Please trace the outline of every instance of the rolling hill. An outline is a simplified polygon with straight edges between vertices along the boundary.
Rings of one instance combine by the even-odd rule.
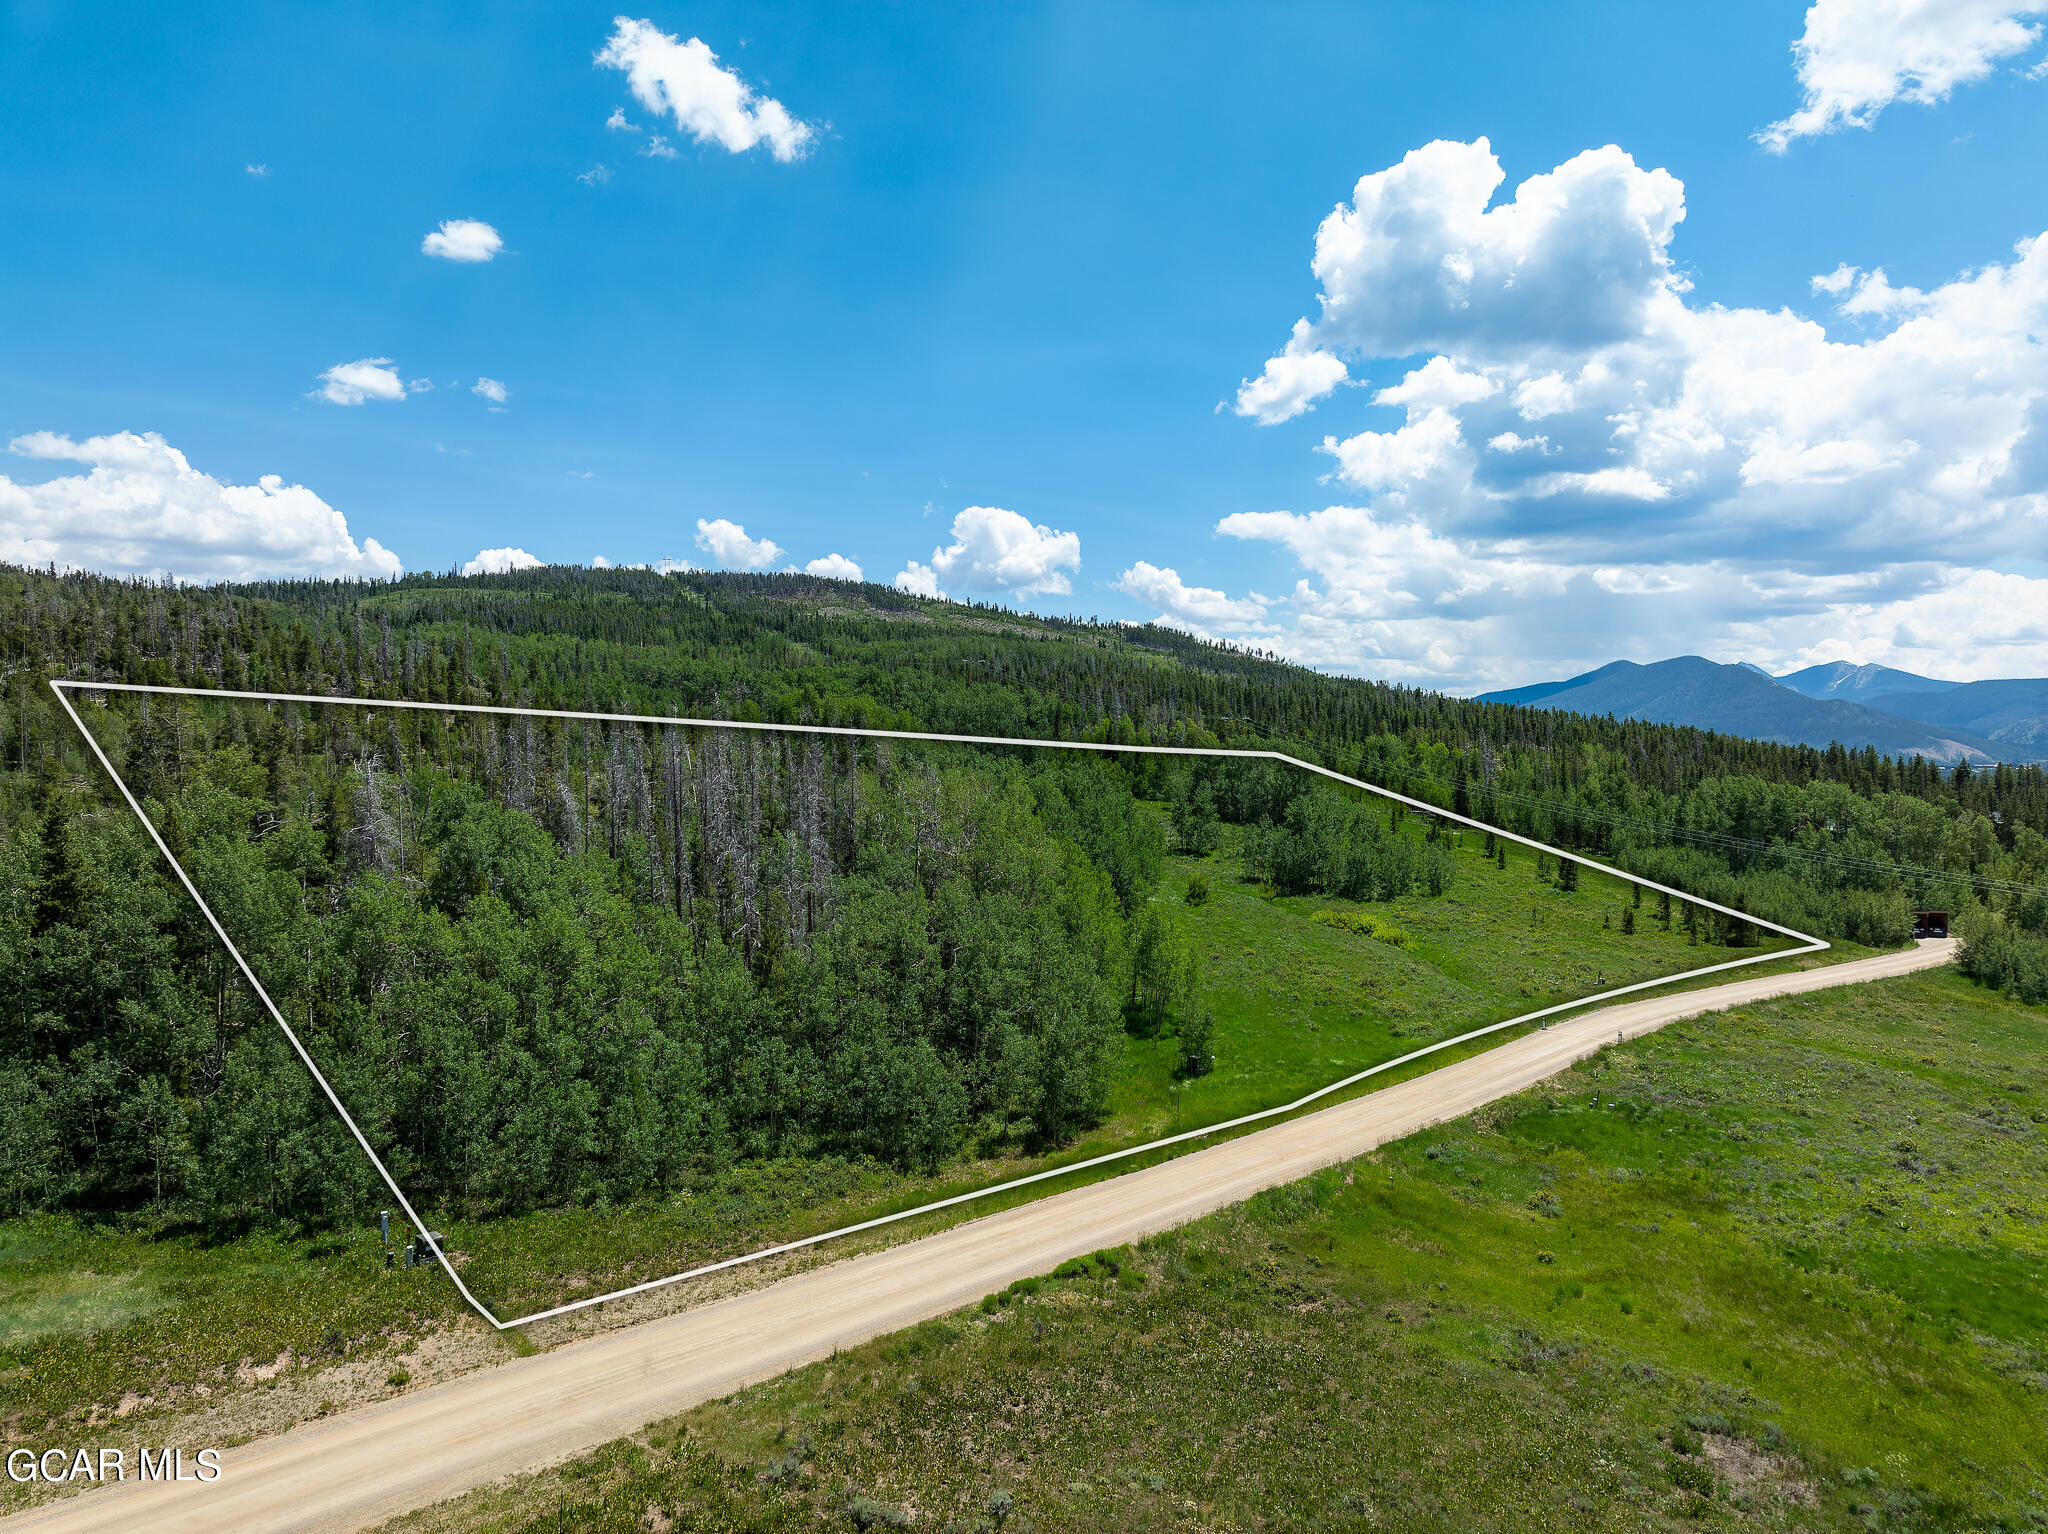
[[[1881,706],[1887,711],[1946,728],[1952,728],[1988,738],[2009,748],[2020,748],[2035,758],[2048,753],[2048,678],[1990,680],[1956,685],[1937,692],[1914,692],[1886,695]]]
[[[1683,724],[1774,742],[1822,747],[1835,742],[1857,750],[1867,746],[1888,754],[1920,755],[1936,761],[2036,760],[2048,754],[2048,743],[1998,741],[1957,724],[1921,720],[1839,697],[1813,697],[1750,666],[1714,663],[1696,655],[1645,665],[1621,660],[1573,678],[1485,694],[1480,701],[1531,705],[1599,716]],[[1944,684],[1895,671],[1924,690]],[[1922,690],[1910,696],[1946,698],[1952,694]],[[1992,688],[2009,684],[1983,683],[1970,686]]]

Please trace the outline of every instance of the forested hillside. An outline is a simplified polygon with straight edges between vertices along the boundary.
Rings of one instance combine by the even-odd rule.
[[[1432,840],[1352,816],[1275,769],[966,753],[685,731],[443,721],[447,716],[117,699],[87,715],[186,862],[409,1187],[476,1212],[635,1196],[735,1159],[834,1154],[921,1168],[996,1143],[1056,1143],[1099,1115],[1126,1014],[1168,1011],[1143,908],[1164,835],[1139,799],[1167,801],[1175,840],[1199,846],[1219,819],[1247,827],[1252,859],[1275,886],[1370,900],[1442,889],[1452,866]],[[1923,761],[1769,746],[1692,730],[1562,715],[1333,678],[1165,631],[1032,618],[811,579],[548,569],[500,577],[190,590],[0,570],[0,1136],[7,1212],[66,1204],[115,1209],[177,1203],[211,1223],[327,1220],[368,1194],[367,1171],[50,699],[48,677],[1062,738],[1279,747],[1443,806],[1598,855],[1770,920],[1872,944],[1903,942],[1916,903],[1966,910],[1986,978],[2025,994],[2038,984],[2048,916],[2048,798],[2038,769],[1944,775]]]
[[[1031,617],[795,575],[746,576],[557,567],[470,579],[417,575],[392,584],[309,582],[190,590],[0,569],[1,806],[17,805],[77,750],[42,683],[50,674],[221,687],[1039,736],[1244,745],[1272,744],[1529,834],[1611,856],[1661,844],[1703,853],[1673,865],[1733,893],[1769,870],[1788,875],[1756,891],[1787,918],[1829,923],[1830,895],[1843,888],[1903,892],[1915,902],[1951,906],[1986,881],[2037,885],[2048,868],[2048,774],[2031,766],[1945,773],[1924,759],[1773,745],[1699,730],[1460,700],[1413,689],[1333,677],[1165,630]]]
[[[608,729],[128,698],[86,713],[186,868],[394,1172],[421,1201],[487,1213],[670,1192],[696,1171],[744,1160],[829,1154],[930,1169],[959,1152],[967,1135],[1056,1143],[1102,1114],[1131,986],[1123,905],[1157,869],[1164,836],[1115,770],[1089,760],[1026,765],[950,752],[631,727]],[[369,1171],[279,1035],[164,878],[132,815],[85,809],[59,784],[44,803],[42,848],[11,839],[5,884],[26,894],[9,922],[11,1202],[187,1203],[212,1223],[329,1219],[376,1193]]]

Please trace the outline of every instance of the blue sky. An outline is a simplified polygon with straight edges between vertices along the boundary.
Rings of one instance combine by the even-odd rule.
[[[1689,10],[1635,5],[654,7],[92,7],[22,0],[0,16],[0,325],[0,557],[184,576],[446,569],[479,556],[797,567],[836,553],[875,579],[1048,610],[1168,620],[1342,670],[1469,689],[1686,651],[1788,667],[1844,657],[1957,676],[2048,673],[2048,254],[2014,250],[2048,227],[2042,8],[1987,0],[1830,0]]]

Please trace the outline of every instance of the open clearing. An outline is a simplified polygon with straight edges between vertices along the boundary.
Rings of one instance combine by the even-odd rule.
[[[940,1234],[819,1269],[688,1312],[518,1361],[229,1452],[222,1481],[211,1485],[128,1487],[87,1494],[7,1522],[9,1527],[91,1530],[350,1529],[591,1448],[699,1402],[967,1304],[1073,1257],[1168,1229],[1523,1089],[1606,1045],[1706,1011],[1912,971],[1948,960],[1951,946],[1942,943],[1794,975],[1762,977],[1592,1012],[1346,1103],[1182,1158],[955,1227]]]

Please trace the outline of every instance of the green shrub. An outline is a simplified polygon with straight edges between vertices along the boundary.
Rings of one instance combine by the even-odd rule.
[[[1313,913],[1310,918],[1311,922],[1383,941],[1404,948],[1412,945],[1412,938],[1405,930],[1368,912],[1324,909]]]
[[[1683,1490],[1690,1491],[1703,1496],[1711,1496],[1714,1489],[1714,1480],[1712,1470],[1698,1459],[1674,1457],[1670,1463],[1669,1472],[1673,1484]]]
[[[1958,961],[1962,972],[2023,1002],[2036,1005],[2048,1000],[2048,938],[2013,927],[1997,914],[1977,906],[1965,912],[1956,925],[1962,940]]]
[[[812,1456],[813,1446],[809,1435],[802,1436],[783,1453],[770,1463],[756,1478],[761,1484],[780,1486],[794,1483],[801,1477],[802,1467]]]
[[[901,1528],[910,1526],[911,1517],[904,1509],[863,1496],[851,1499],[846,1505],[846,1512],[854,1528],[861,1531],[877,1528]]]

